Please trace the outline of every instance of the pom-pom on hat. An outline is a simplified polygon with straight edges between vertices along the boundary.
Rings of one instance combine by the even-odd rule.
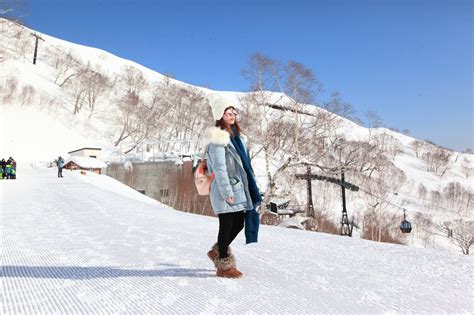
[[[216,121],[221,119],[223,116],[226,108],[231,107],[233,107],[233,104],[221,96],[219,95],[212,95],[209,97],[209,101],[212,111],[212,113],[213,117]]]

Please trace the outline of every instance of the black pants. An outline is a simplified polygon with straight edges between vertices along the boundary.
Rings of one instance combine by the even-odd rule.
[[[58,167],[58,177],[63,177],[62,174],[62,172],[63,168]]]
[[[219,257],[224,258],[228,257],[227,251],[228,247],[243,228],[244,226],[245,215],[244,211],[239,211],[241,212],[236,212],[220,214],[218,215],[219,221],[218,245],[219,249]]]

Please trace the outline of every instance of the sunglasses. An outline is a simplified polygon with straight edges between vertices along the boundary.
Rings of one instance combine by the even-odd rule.
[[[237,117],[238,113],[234,110],[230,111],[227,111],[223,114],[226,115],[228,117]]]

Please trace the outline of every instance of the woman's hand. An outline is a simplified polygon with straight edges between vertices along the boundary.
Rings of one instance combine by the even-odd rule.
[[[228,203],[234,203],[235,199],[234,197],[229,197],[224,200]]]

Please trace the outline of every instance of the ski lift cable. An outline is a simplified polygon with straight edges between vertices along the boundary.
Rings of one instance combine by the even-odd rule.
[[[377,198],[383,202],[385,202],[397,208],[399,208],[400,209],[396,211],[404,210],[408,211],[409,210],[400,205],[394,203],[387,200],[382,199],[375,195],[359,187],[359,190],[367,194]],[[437,203],[434,205],[438,208],[445,210],[457,212],[463,212],[459,209],[450,209],[442,206]],[[395,195],[396,195],[396,193],[392,193]]]
[[[397,213],[401,210],[403,210],[403,220],[401,223],[400,228],[401,230],[404,234],[411,233],[412,229],[411,223],[410,222],[406,220],[406,215],[407,209],[402,206],[387,200],[382,199],[367,191],[359,188],[359,190],[369,195],[377,198],[383,202],[385,202],[397,208],[399,208],[398,209],[395,214],[399,214]]]
[[[369,195],[377,198],[383,202],[384,202],[393,206],[399,209],[397,212],[401,210],[408,211],[406,208],[400,205],[394,203],[390,201],[382,199],[375,195],[359,187],[359,190]]]
[[[432,221],[428,219],[423,219],[424,222],[429,225],[443,231],[445,230],[445,227]],[[397,211],[396,213],[401,210],[408,212],[408,210],[402,206],[399,205],[389,201],[381,199],[383,201],[399,209]],[[359,190],[365,193],[374,197],[378,198],[378,197],[371,193],[365,190],[359,188]]]

